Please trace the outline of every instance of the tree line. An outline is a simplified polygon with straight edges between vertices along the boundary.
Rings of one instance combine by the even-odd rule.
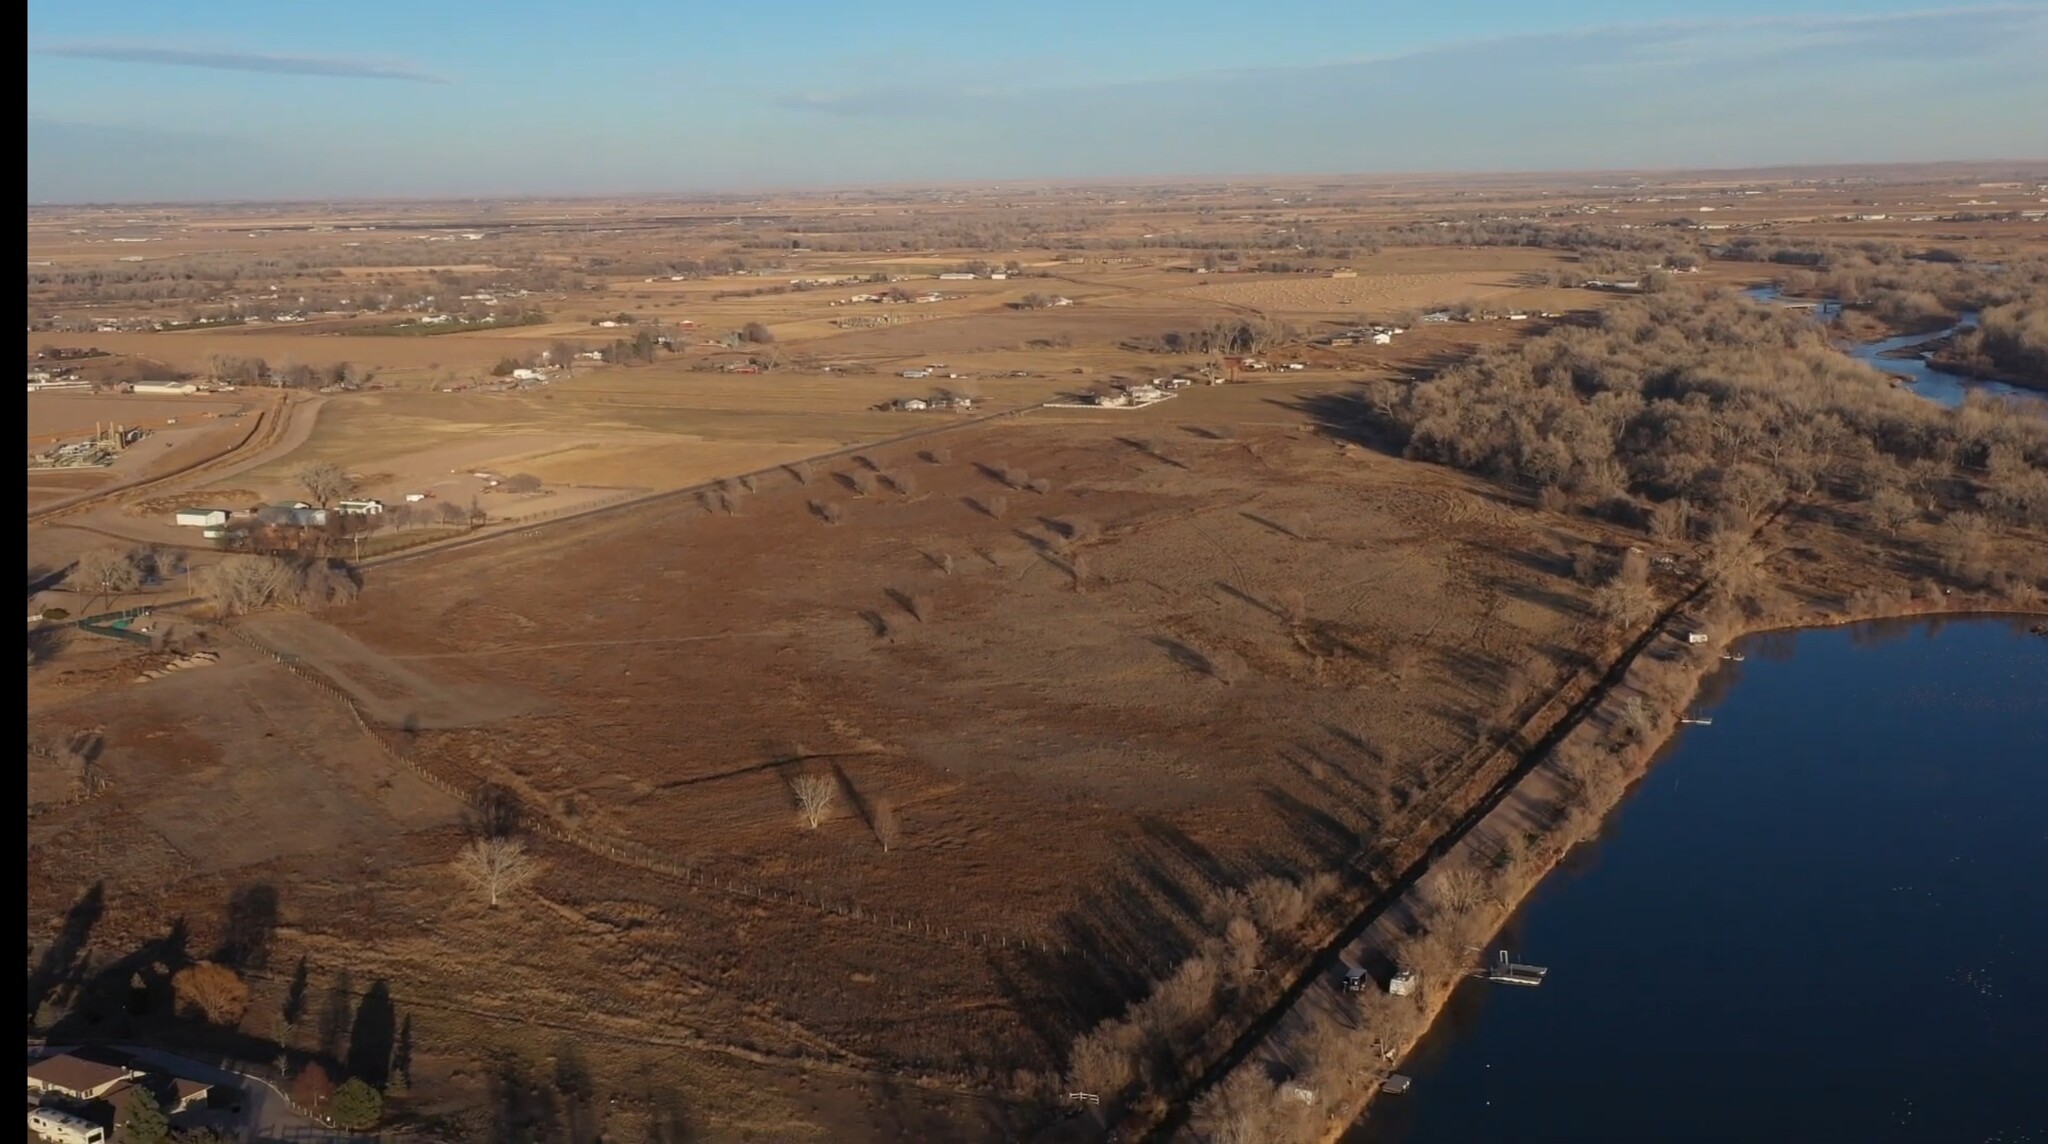
[[[1372,383],[1365,388],[1361,416],[1386,443],[1412,457],[1466,469],[1524,489],[1556,505],[1582,507],[1629,523],[1705,535],[1748,527],[1786,496],[1819,492],[1860,503],[1907,488],[1923,497],[1954,493],[1953,505],[2021,528],[2048,525],[2048,422],[2008,403],[1975,399],[1952,411],[1913,395],[1828,345],[1824,329],[1800,316],[1759,306],[1722,291],[1703,298],[1686,293],[1648,297],[1612,307],[1591,328],[1564,328],[1446,369],[1427,384]]]

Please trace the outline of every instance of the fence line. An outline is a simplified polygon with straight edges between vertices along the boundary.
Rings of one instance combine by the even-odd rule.
[[[834,900],[787,887],[752,883],[706,871],[697,864],[665,855],[633,842],[594,835],[544,815],[532,823],[533,832],[605,860],[643,870],[733,898],[769,904],[799,906],[837,917],[864,922],[916,937],[973,949],[1047,949],[1041,941],[1021,935],[936,925],[928,920],[864,906],[852,899]],[[384,730],[373,722],[352,696],[326,676],[310,669],[229,624],[223,627],[231,637],[282,666],[294,676],[336,697],[381,752],[442,793],[466,805],[472,794],[422,763],[413,753],[393,746]]]

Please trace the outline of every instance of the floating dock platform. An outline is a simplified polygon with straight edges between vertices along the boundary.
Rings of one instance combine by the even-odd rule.
[[[1488,980],[1500,983],[1533,987],[1541,985],[1547,976],[1547,968],[1514,962],[1507,951],[1499,951],[1496,963],[1484,973]]]

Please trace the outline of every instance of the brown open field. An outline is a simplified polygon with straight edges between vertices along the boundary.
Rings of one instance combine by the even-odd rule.
[[[262,617],[246,634],[343,690],[426,770],[462,790],[497,783],[557,828],[693,867],[710,887],[555,843],[539,893],[550,908],[517,917],[518,937],[450,959],[421,944],[420,922],[447,933],[433,894],[435,835],[416,835],[381,858],[377,912],[324,922],[334,890],[300,887],[290,855],[236,860],[236,881],[284,885],[296,943],[446,1002],[520,1012],[561,995],[565,974],[607,982],[587,1021],[650,1035],[681,1028],[709,1042],[963,1079],[988,1068],[1057,1071],[1067,1038],[1110,1010],[1130,981],[1169,965],[1204,926],[1203,903],[1218,880],[1306,875],[1357,854],[1373,871],[1421,842],[1479,766],[1472,732],[1497,710],[1500,663],[1557,671],[1593,650],[1582,591],[1550,568],[1572,535],[1462,478],[1335,446],[1312,430],[1313,386],[1248,387],[1198,392],[1136,414],[1053,413],[947,436],[943,464],[902,446],[869,455],[915,491],[853,495],[852,461],[742,497],[737,516],[708,516],[692,503],[652,507],[389,569],[356,606],[321,617]],[[209,686],[268,696],[328,720],[339,700],[276,669],[252,665],[177,678],[199,707]],[[798,767],[828,768],[849,792],[837,815],[814,832],[795,822],[785,781]],[[983,468],[1014,465],[1053,482],[1046,494],[1005,489]],[[238,727],[217,737],[223,766],[261,768]],[[863,815],[890,802],[901,836],[886,853]],[[119,790],[147,781],[111,746],[106,768]],[[799,899],[764,903],[717,889],[726,882]],[[1398,675],[1385,665],[1402,645],[1428,651]],[[843,523],[821,524],[810,501],[841,505]],[[677,966],[716,976],[679,992]],[[331,751],[373,741],[335,727]],[[165,688],[137,686],[130,707]]]
[[[109,470],[30,475],[31,613],[155,606],[132,643],[31,621],[28,881],[32,1031],[60,1040],[158,1040],[257,1064],[351,1066],[351,1015],[381,994],[406,1022],[410,1066],[392,1107],[424,1139],[598,1138],[811,1141],[1086,1139],[1185,1120],[1204,1072],[1275,1007],[1320,951],[1451,832],[1565,710],[1591,698],[1628,636],[1600,582],[1640,551],[1646,597],[1675,607],[1731,515],[1691,489],[1750,465],[1727,460],[1634,486],[1604,468],[1524,482],[1510,441],[1555,446],[1587,408],[1639,410],[1638,363],[1583,374],[1516,360],[1503,374],[1561,380],[1557,406],[1449,407],[1427,422],[1489,459],[1427,465],[1381,437],[1396,406],[1483,354],[1608,338],[1627,298],[1573,283],[1654,274],[1657,294],[1716,306],[1706,288],[1783,279],[1819,244],[1867,279],[2034,257],[2040,224],[1954,216],[1975,184],[1947,168],[1892,172],[1292,180],[976,188],[719,199],[37,209],[29,213],[31,369],[77,369],[103,392],[30,397],[31,448],[112,418],[153,432]],[[2024,453],[2002,410],[1957,414],[1987,445],[1954,474],[1864,461],[1861,437],[1814,445],[1859,482],[1905,491],[1880,530],[1823,491],[1762,523],[1794,623],[1848,603],[2025,597],[2025,577],[1983,571],[2041,534],[1972,534],[1963,557],[1938,559],[1944,512]],[[170,520],[176,508],[316,499],[305,470],[331,464],[354,497],[426,495],[436,515],[345,538],[297,529],[284,557],[235,557]],[[1078,1036],[1175,990],[1179,966],[1206,958],[1230,979],[1191,1003],[1192,1033],[1144,1041],[1122,1063],[1177,1080],[1112,1115],[1061,1101],[1087,1071]],[[202,957],[232,963],[254,993],[245,1017],[206,1025],[130,991]],[[471,839],[521,838],[540,869],[493,909],[450,866]],[[369,336],[362,327],[518,305],[534,324],[431,336]],[[1189,375],[1222,379],[1140,409],[1044,407],[1122,384]],[[159,368],[241,388],[182,400],[110,392]],[[234,604],[212,577],[248,560],[297,578],[268,598]],[[93,559],[146,548],[152,578],[111,593],[78,574]],[[1452,307],[1381,346],[1327,335]],[[972,395],[973,411],[885,412],[897,398]],[[800,778],[837,792],[815,829],[798,816]],[[1645,359],[1672,353],[1668,331],[1622,325]],[[893,288],[939,302],[850,303]],[[251,314],[261,324],[149,329]],[[1004,279],[936,276],[1015,263]],[[609,353],[559,370],[558,349]]]

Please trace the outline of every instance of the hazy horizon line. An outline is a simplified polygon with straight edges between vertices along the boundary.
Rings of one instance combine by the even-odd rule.
[[[1882,169],[1899,170],[2042,165],[2038,177],[2048,182],[2048,153],[2041,156],[1916,160],[1873,160],[1740,166],[1545,167],[1455,168],[1371,171],[1255,171],[1209,174],[1139,174],[1077,178],[1064,177],[919,181],[741,185],[727,188],[667,189],[627,189],[603,192],[509,192],[501,194],[466,194],[383,196],[205,198],[29,200],[29,208],[82,207],[347,205],[532,202],[598,202],[622,199],[682,199],[779,194],[806,195],[1029,187],[1083,189],[1202,183],[1280,183],[1311,180],[1551,178],[1779,175]]]

